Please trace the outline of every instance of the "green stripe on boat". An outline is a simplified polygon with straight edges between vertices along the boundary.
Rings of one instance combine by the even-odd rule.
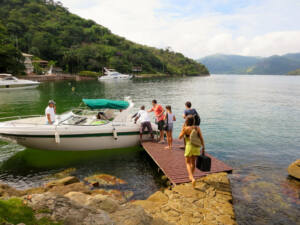
[[[64,135],[60,135],[60,138],[70,138],[87,137],[100,137],[109,136],[113,136],[113,133],[95,133],[93,134],[80,134]],[[55,135],[28,135],[10,134],[0,134],[0,135],[8,137],[16,137],[33,138],[55,138]],[[141,134],[137,131],[133,132],[123,132],[117,133],[117,136],[125,136],[133,135],[137,135]],[[148,132],[144,132],[143,134],[148,134]]]

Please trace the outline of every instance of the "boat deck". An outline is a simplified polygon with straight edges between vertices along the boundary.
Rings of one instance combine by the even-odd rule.
[[[163,172],[166,175],[173,185],[190,182],[187,172],[185,163],[184,150],[182,149],[183,141],[178,140],[174,140],[173,146],[172,150],[165,150],[166,144],[161,144],[154,142],[143,142],[142,145],[145,150],[155,162]],[[212,163],[211,167],[211,171],[207,172],[202,172],[196,168],[194,175],[196,179],[204,176],[211,173],[224,172],[230,172],[234,170],[223,162],[208,154],[205,154],[212,158],[211,159]]]

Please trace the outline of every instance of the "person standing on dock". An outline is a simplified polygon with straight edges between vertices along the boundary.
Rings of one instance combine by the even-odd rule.
[[[173,129],[173,122],[176,121],[176,117],[175,116],[172,112],[172,110],[170,105],[167,105],[166,108],[166,112],[164,117],[165,123],[165,130],[167,135],[167,139],[168,145],[165,149],[167,149],[171,150],[172,148],[173,139],[172,135]]]
[[[162,106],[158,104],[156,100],[152,100],[152,109],[148,110],[148,112],[154,112],[156,117],[156,123],[158,124],[158,128],[160,132],[160,139],[159,143],[164,143],[164,110]]]
[[[185,153],[184,153],[187,171],[190,179],[192,183],[193,187],[195,187],[195,180],[193,175],[195,170],[196,161],[197,157],[200,155],[200,147],[198,146],[193,145],[191,140],[192,132],[197,132],[199,138],[201,142],[202,148],[202,152],[204,155],[205,149],[205,145],[202,133],[200,127],[194,125],[195,121],[194,120],[194,116],[190,115],[189,114],[186,118],[185,123],[179,136],[179,139],[185,138]]]
[[[195,110],[197,109],[191,108],[192,105],[190,101],[187,101],[185,104],[186,109],[184,111],[183,117],[185,120],[188,115],[192,115],[194,117],[194,121],[196,126],[200,126],[201,120],[199,115],[197,111]]]
[[[49,100],[48,105],[48,106],[45,110],[46,120],[47,118],[47,124],[51,124],[50,125],[54,123],[55,121],[56,113],[56,109],[55,102],[53,100]]]

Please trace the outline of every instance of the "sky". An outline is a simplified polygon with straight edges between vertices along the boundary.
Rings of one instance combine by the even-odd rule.
[[[197,59],[208,55],[217,54],[236,54],[248,56],[260,56],[265,57],[273,55],[279,55],[290,53],[300,52],[300,0],[84,0],[60,0],[66,8],[72,12],[86,19],[91,19],[100,24],[110,29],[113,33],[135,42],[159,48],[165,48],[170,47],[173,51],[180,52],[191,58]]]

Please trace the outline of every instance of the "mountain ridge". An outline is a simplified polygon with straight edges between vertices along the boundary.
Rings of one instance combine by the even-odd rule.
[[[300,53],[290,53],[279,56],[280,55],[274,55],[269,57],[247,56],[236,55],[216,54],[204,57],[196,61],[202,62],[208,69],[211,73],[220,74],[253,74],[264,75],[270,74],[277,75],[288,74],[289,72],[300,68]]]

